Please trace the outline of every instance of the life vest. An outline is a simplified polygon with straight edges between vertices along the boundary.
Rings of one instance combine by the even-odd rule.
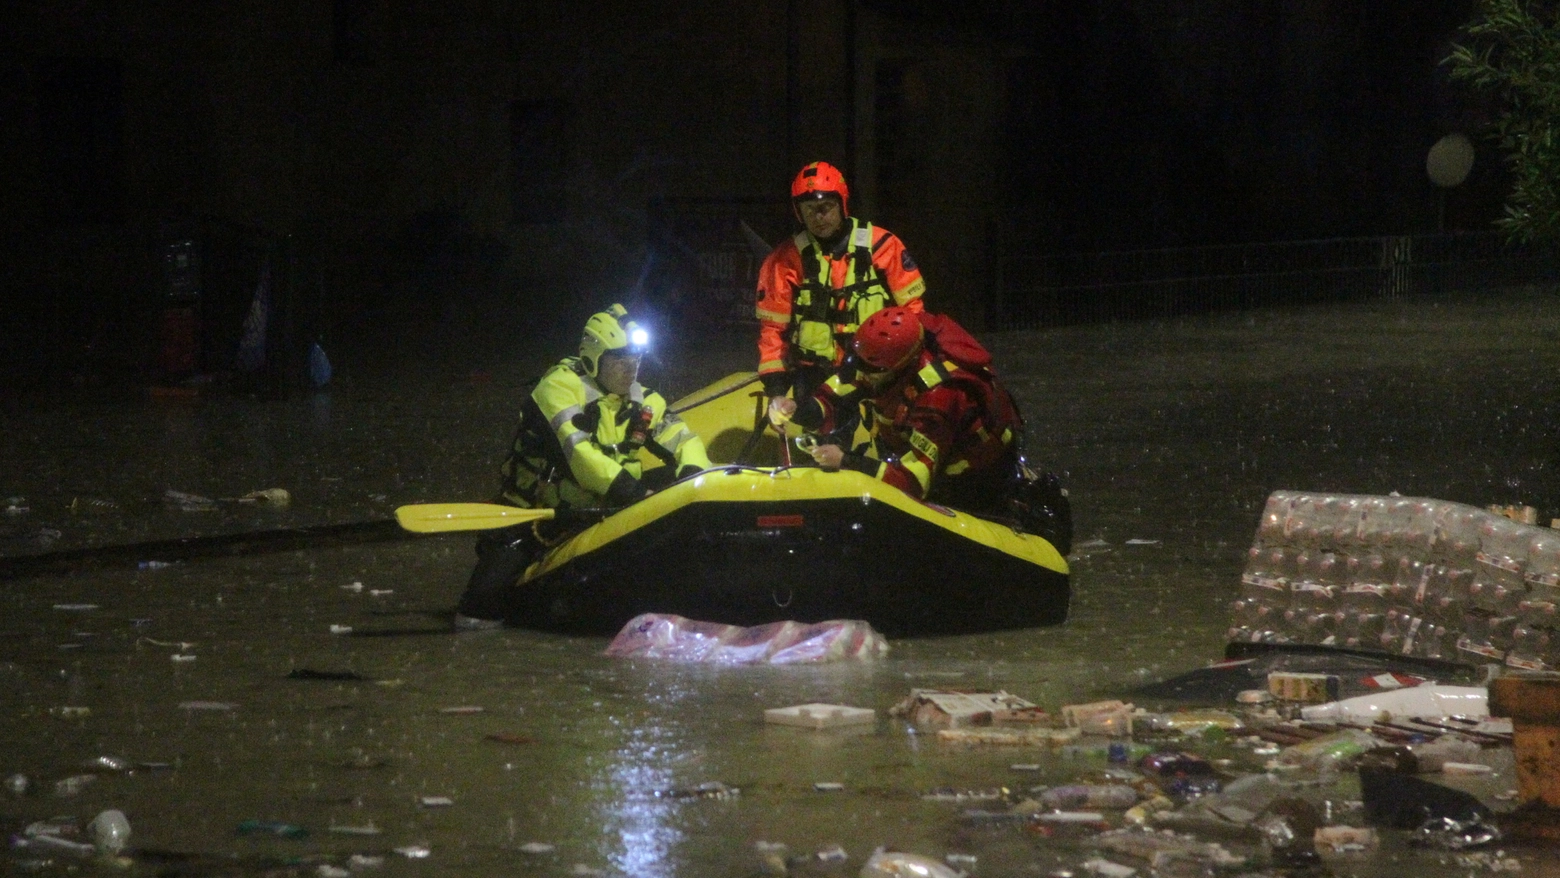
[[[786,339],[802,364],[833,366],[837,350],[849,350],[854,334],[861,323],[894,301],[885,280],[873,262],[873,225],[851,218],[847,254],[848,264],[842,286],[836,289],[832,283],[832,262],[805,230],[795,235],[794,242],[801,259],[801,282],[793,295],[790,328]]]
[[[500,469],[504,479],[502,495],[509,501],[526,507],[595,505],[593,496],[579,485],[569,463],[570,454],[559,441],[557,430],[563,423],[551,424],[536,399],[534,389],[539,380],[530,383],[510,452]],[[565,370],[578,381],[584,404],[564,413],[579,442],[589,442],[636,478],[640,477],[639,449],[648,447],[660,459],[674,464],[677,458],[653,437],[654,410],[647,404],[643,387],[636,382],[612,415],[610,423],[604,424],[603,394],[593,382],[580,375],[576,359],[570,357],[548,371]]]
[[[919,369],[907,375],[874,401],[877,434],[882,436],[884,428],[896,429],[918,396],[944,383],[956,384],[977,403],[978,414],[972,423],[959,425],[966,435],[973,435],[977,441],[973,447],[964,447],[960,459],[949,462],[942,470],[947,476],[956,476],[971,468],[987,465],[1020,446],[1023,432],[1023,419],[1012,396],[996,381],[990,353],[960,325],[943,315],[924,313],[918,315],[926,331],[925,349],[921,355]]]

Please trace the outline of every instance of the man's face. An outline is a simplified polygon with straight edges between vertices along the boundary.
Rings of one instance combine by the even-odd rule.
[[[815,237],[822,240],[832,239],[839,234],[844,222],[844,216],[840,201],[833,197],[816,198],[799,202],[798,209],[805,227]]]
[[[622,351],[609,351],[602,354],[598,365],[597,380],[601,387],[609,393],[626,396],[636,379],[641,360],[640,356]]]

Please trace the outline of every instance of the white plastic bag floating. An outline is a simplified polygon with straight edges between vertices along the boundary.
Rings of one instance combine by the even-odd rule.
[[[605,654],[616,657],[649,658],[731,665],[817,663],[845,660],[873,660],[888,653],[887,640],[862,620],[833,620],[810,624],[786,621],[745,628],[728,624],[691,620],[677,615],[648,613],[631,619],[608,646]]]

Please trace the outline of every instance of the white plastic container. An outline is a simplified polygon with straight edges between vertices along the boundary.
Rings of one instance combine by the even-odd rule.
[[[876,715],[875,710],[844,705],[820,703],[810,703],[801,705],[764,710],[764,718],[767,723],[819,729],[850,725],[875,723]]]
[[[1391,690],[1303,708],[1301,714],[1303,719],[1322,721],[1373,721],[1385,714],[1395,717],[1432,717],[1451,716],[1482,717],[1488,715],[1488,696],[1485,687],[1465,687],[1434,684],[1425,684],[1415,687]]]

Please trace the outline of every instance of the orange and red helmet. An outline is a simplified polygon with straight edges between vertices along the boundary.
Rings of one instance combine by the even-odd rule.
[[[839,169],[828,163],[819,161],[809,164],[800,171],[793,180],[791,187],[791,195],[794,210],[796,203],[803,200],[836,197],[840,200],[842,213],[849,217],[848,205],[849,189],[843,174]]]
[[[922,350],[924,342],[924,329],[918,314],[903,306],[892,306],[877,311],[861,324],[854,336],[853,347],[856,358],[864,371],[879,372],[897,372],[909,365]]]

